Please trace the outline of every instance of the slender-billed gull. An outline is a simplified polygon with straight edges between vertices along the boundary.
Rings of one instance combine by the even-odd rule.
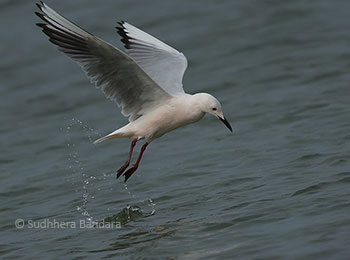
[[[138,167],[144,151],[150,142],[177,128],[201,120],[206,113],[211,114],[221,120],[232,133],[232,127],[224,117],[220,102],[210,94],[202,93],[191,95],[184,92],[182,84],[182,78],[187,66],[187,61],[184,55],[161,41],[133,26],[123,21],[119,22],[116,28],[126,49],[125,53],[74,24],[59,14],[41,1],[37,5],[41,12],[35,12],[45,23],[37,24],[55,45],[63,52],[79,64],[93,83],[105,93],[106,97],[116,102],[122,109],[121,113],[129,119],[128,124],[95,141],[97,143],[107,139],[124,137],[132,139],[128,158],[124,165],[117,171],[117,178],[124,174],[126,182]],[[141,138],[146,140],[141,149],[135,164],[125,172],[129,165],[134,147]]]

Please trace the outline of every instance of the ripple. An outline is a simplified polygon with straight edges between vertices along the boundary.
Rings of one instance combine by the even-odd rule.
[[[114,215],[107,217],[102,220],[105,222],[109,222],[113,223],[120,222],[121,224],[125,224],[131,221],[133,221],[137,219],[142,217],[146,217],[150,216],[150,215],[143,213],[142,209],[139,206],[135,205],[128,205],[128,206],[124,208],[118,213]]]
[[[320,190],[333,185],[339,184],[346,183],[350,182],[350,177],[345,177],[338,180],[330,182],[321,182],[317,184],[311,185],[305,188],[300,189],[293,193],[291,196],[296,196],[304,194],[313,194],[319,191]]]

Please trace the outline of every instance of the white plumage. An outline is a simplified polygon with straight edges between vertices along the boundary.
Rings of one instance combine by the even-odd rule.
[[[115,101],[122,109],[122,114],[129,118],[130,123],[106,136],[95,141],[100,142],[107,139],[124,137],[133,139],[130,149],[128,159],[118,171],[117,178],[123,173],[126,181],[138,167],[143,153],[149,143],[164,134],[177,128],[200,120],[207,112],[219,118],[232,132],[231,126],[225,118],[218,100],[209,94],[203,93],[191,95],[185,93],[182,86],[182,78],[187,66],[187,61],[184,55],[173,48],[135,27],[125,22],[120,22],[117,29],[126,48],[127,54],[86,31],[68,20],[49,7],[42,1],[38,6],[42,13],[35,13],[45,22],[37,24],[49,38],[59,49],[79,64],[93,83],[104,92],[107,97]],[[125,171],[129,164],[134,147],[137,141],[146,138],[146,143],[142,146],[140,154],[134,166]]]
[[[171,95],[178,95],[184,93],[182,82],[183,76],[187,66],[187,59],[183,54],[150,35],[131,25],[125,22],[120,22],[120,27],[117,27],[119,34],[123,37],[122,41],[127,50],[128,55],[133,58],[140,67],[162,88]]]

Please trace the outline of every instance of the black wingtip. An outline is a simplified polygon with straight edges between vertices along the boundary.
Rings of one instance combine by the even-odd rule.
[[[45,29],[47,25],[48,24],[40,23],[36,23],[37,26],[43,29]]]
[[[43,1],[40,1],[40,3],[36,3],[36,6],[42,11],[43,11],[42,8],[43,8],[45,4],[44,5]]]
[[[125,29],[124,24],[125,22],[123,21],[118,21],[120,22],[116,22],[121,26],[118,26],[116,27],[117,31],[118,34],[122,37],[121,42],[125,45],[123,46],[127,49],[128,49],[132,48],[130,46],[131,44],[130,39],[132,39],[132,38],[128,36],[125,30],[126,28]]]
[[[43,20],[45,20],[44,15],[43,14],[39,12],[35,12],[36,15]]]

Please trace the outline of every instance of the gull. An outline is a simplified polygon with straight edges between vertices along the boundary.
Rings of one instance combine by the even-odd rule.
[[[182,79],[187,66],[187,59],[182,53],[143,31],[130,24],[123,21],[118,22],[117,31],[126,50],[124,52],[83,29],[65,18],[41,1],[37,6],[41,12],[35,12],[45,23],[36,23],[48,37],[50,42],[56,45],[59,51],[64,53],[79,64],[88,77],[95,86],[103,91],[106,97],[116,102],[121,109],[122,116],[128,117],[129,123],[94,142],[98,143],[111,138],[128,138],[132,140],[127,160],[117,172],[117,179],[123,174],[125,183],[137,169],[146,148],[152,141],[168,132],[185,125],[199,121],[207,113],[213,115],[223,122],[232,133],[232,127],[224,116],[220,102],[210,94],[204,93],[198,93],[193,95],[185,93],[182,84]],[[142,146],[136,162],[128,169],[136,142],[142,139],[146,141]]]

